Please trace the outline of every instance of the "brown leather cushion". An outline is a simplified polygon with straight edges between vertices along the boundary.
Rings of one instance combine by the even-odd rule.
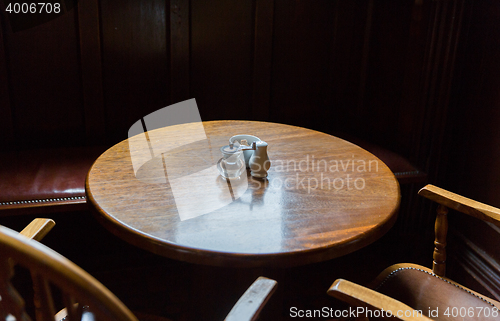
[[[500,319],[497,309],[489,302],[487,297],[480,297],[461,287],[451,283],[442,278],[425,271],[414,268],[409,267],[396,270],[383,280],[381,284],[374,289],[379,292],[387,295],[406,304],[416,310],[420,310],[426,315],[434,320],[496,320]],[[436,311],[438,308],[436,315],[429,315],[429,311]],[[495,310],[497,314],[492,313]],[[465,315],[465,319],[461,317]]]
[[[414,183],[419,182],[425,182],[427,178],[427,174],[416,167],[417,166],[412,165],[410,161],[404,157],[392,151],[386,149],[380,146],[344,133],[338,133],[335,135],[355,144],[370,152],[384,162],[394,174],[398,180],[400,184]]]
[[[104,152],[106,147],[93,147],[47,149],[6,152],[0,154],[0,215],[5,215],[7,211],[32,208],[44,208],[55,205],[71,205],[85,204],[85,178],[92,164],[99,155]]]

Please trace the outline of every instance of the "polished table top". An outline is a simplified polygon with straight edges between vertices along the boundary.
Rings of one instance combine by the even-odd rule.
[[[369,152],[349,142],[327,134],[299,127],[274,123],[243,121],[213,121],[170,126],[134,136],[110,148],[96,160],[87,177],[86,190],[89,201],[101,223],[116,235],[137,246],[158,254],[178,260],[209,265],[236,267],[286,267],[318,262],[341,256],[359,249],[378,239],[391,228],[396,219],[400,201],[400,190],[397,180],[385,164]],[[228,144],[228,139],[235,134],[247,134],[256,136],[269,144],[268,154],[272,164],[267,179],[256,179],[247,174],[238,179],[227,180],[218,175],[216,164],[221,157],[220,147]]]

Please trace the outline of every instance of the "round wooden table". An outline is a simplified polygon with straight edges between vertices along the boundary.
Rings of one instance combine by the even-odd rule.
[[[375,241],[387,232],[395,222],[400,202],[400,189],[396,178],[386,165],[372,154],[349,142],[321,132],[283,124],[247,121],[214,121],[170,126],[136,135],[113,146],[100,156],[93,165],[87,177],[86,190],[89,203],[95,208],[99,221],[116,235],[139,247],[173,259],[207,265],[233,267],[290,267],[327,260],[353,252]],[[268,143],[268,154],[272,164],[267,179],[254,179],[248,173],[239,179],[227,180],[218,175],[216,164],[221,157],[220,147],[227,145],[230,137],[238,134],[253,135]]]

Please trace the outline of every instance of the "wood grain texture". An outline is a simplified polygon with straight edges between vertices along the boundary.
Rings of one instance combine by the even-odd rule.
[[[189,124],[167,127],[148,132],[156,157],[151,160],[149,145],[141,134],[112,147],[95,162],[87,176],[86,191],[89,201],[97,211],[97,217],[108,229],[128,242],[158,254],[183,261],[220,266],[293,266],[331,259],[357,250],[381,237],[393,224],[396,218],[400,200],[399,186],[392,172],[376,157],[355,145],[330,135],[298,127],[274,123],[239,121],[216,121],[202,123],[208,139],[168,150],[194,133],[199,124]],[[242,176],[240,184],[232,181],[230,193],[226,192],[229,185],[215,172],[210,172],[220,157],[219,147],[227,144],[229,137],[243,133],[256,135],[269,143],[268,153],[272,164],[267,180],[258,180]],[[186,218],[181,217],[186,210],[201,211],[207,208],[215,209],[209,213]],[[133,147],[134,163],[144,165],[134,171],[129,144]],[[198,179],[192,180],[193,174],[200,175]]]
[[[12,144],[14,139],[14,131],[13,126],[12,111],[10,99],[9,85],[8,64],[6,49],[4,43],[4,38],[3,34],[5,28],[1,22],[0,24],[0,93],[0,115],[3,115],[0,118],[0,131],[2,146],[8,146]]]
[[[0,270],[2,301],[7,300],[6,304],[1,306],[7,309],[7,314],[11,313],[19,320],[29,320],[20,317],[24,311],[24,302],[10,282],[13,272],[5,271],[11,260],[30,271],[32,275],[35,287],[39,289],[40,309],[37,315],[43,316],[43,320],[53,320],[56,311],[51,289],[57,288],[64,291],[64,295],[71,296],[72,300],[64,300],[72,305],[75,300],[81,305],[87,305],[92,306],[92,312],[97,320],[121,320],[138,321],[126,306],[103,285],[89,274],[67,259],[39,242],[32,241],[5,227],[0,226],[0,248],[2,255],[0,262]]]
[[[87,142],[103,141],[105,132],[104,102],[102,76],[102,63],[99,10],[99,2],[96,0],[92,1],[78,2],[78,16],[80,48],[80,59],[82,78],[83,106],[85,115],[85,127]]]
[[[328,291],[328,294],[355,306],[365,307],[371,310],[396,311],[413,311],[414,309],[403,303],[390,297],[363,286],[357,284],[343,279],[337,279],[332,285]],[[412,321],[422,320],[429,321],[433,320],[423,315],[409,315],[411,316],[393,317],[397,320]]]
[[[252,76],[253,80],[252,87],[253,92],[252,97],[252,109],[253,119],[258,120],[269,120],[269,115],[271,88],[272,55],[273,43],[274,1],[258,0],[256,2],[254,26],[254,51],[253,72]]]
[[[500,209],[476,201],[448,191],[430,184],[419,190],[419,195],[427,198],[440,204],[438,208],[435,226],[435,234],[436,234],[434,255],[433,268],[434,273],[441,276],[445,276],[446,260],[446,237],[448,228],[447,217],[448,208],[455,210],[498,226],[500,226]]]
[[[171,78],[170,83],[171,99],[171,103],[176,103],[185,100],[189,98],[189,76],[190,54],[190,8],[189,1],[183,0],[170,0],[170,64]]]
[[[500,26],[498,22],[500,18],[500,2],[492,0],[470,2],[466,0],[465,17],[461,43],[462,59],[458,61],[461,73],[456,73],[457,85],[456,95],[452,95],[451,105],[455,120],[453,132],[449,134],[450,139],[449,150],[449,161],[442,161],[443,167],[448,174],[441,184],[452,187],[454,191],[476,200],[500,208],[500,193],[498,193],[500,178],[500,133],[498,124],[500,120],[500,97],[498,93],[500,86]],[[484,282],[494,296],[500,301],[500,286],[489,286],[493,275],[500,275],[500,267],[481,264],[470,264],[473,259],[464,257],[466,253],[471,256],[481,257],[486,254],[496,262],[500,262],[500,253],[498,245],[500,238],[500,230],[476,220],[463,218],[455,227],[476,247],[469,248],[460,242],[452,255],[449,251],[449,257],[457,253],[457,267],[463,265],[463,269],[449,270],[448,274],[469,287],[479,289],[484,286],[478,283]]]
[[[36,218],[27,226],[19,233],[31,239],[39,241],[55,226],[55,222],[51,219]]]
[[[166,14],[168,3],[159,0],[142,2],[134,1],[100,1],[102,62],[106,125],[106,133],[107,143],[115,143],[124,139],[129,128],[135,121],[145,115],[169,104],[170,92],[167,87],[169,83],[168,41],[167,34],[168,27]]]
[[[80,75],[79,70],[77,33],[74,9],[52,20],[32,28],[17,32],[4,32],[4,44],[6,49],[9,77],[10,102],[12,109],[14,135],[16,147],[22,146],[24,148],[39,146],[58,146],[70,144],[78,144],[84,137],[84,123],[82,115],[81,104]]]
[[[496,300],[500,300],[500,280],[498,277],[498,271],[500,271],[500,265],[493,255],[490,251],[485,250],[478,245],[476,240],[471,240],[455,228],[450,231],[453,238],[453,246],[448,249],[448,265],[454,267],[448,271],[448,277],[457,280],[461,280],[462,284],[474,289]],[[491,232],[484,228],[482,232],[488,236]],[[493,225],[492,230],[500,229]],[[492,245],[496,245],[494,241]]]
[[[433,272],[437,275],[443,277],[445,276],[446,268],[446,255],[447,257],[446,249],[447,241],[446,243],[448,228],[448,221],[447,216],[448,212],[448,208],[442,205],[439,205],[437,211],[437,215],[435,223],[435,240],[434,242],[435,246],[433,256]]]
[[[2,255],[0,259],[0,292],[2,299],[0,306],[0,316],[4,319],[10,314],[14,315],[17,320],[30,320],[25,311],[25,300],[32,300],[27,296],[23,298],[11,282],[14,272],[12,262],[28,269],[31,273],[34,287],[36,314],[36,320],[55,320],[61,321],[81,320],[83,315],[83,320],[128,320],[132,321],[137,319],[127,307],[103,285],[86,272],[67,259],[41,243],[33,241],[20,234],[28,234],[24,232],[18,233],[0,225],[0,248]],[[276,281],[263,277],[258,277],[256,281],[245,291],[229,314],[227,320],[255,320],[266,303],[276,288]],[[54,222],[48,219],[37,219],[30,225],[37,226],[53,226]],[[141,314],[144,320],[169,320],[169,319]],[[63,303],[63,309],[56,314],[55,307],[59,305]]]
[[[53,314],[50,310],[54,303],[50,300],[47,302],[48,297],[46,292],[51,289],[47,288],[47,283],[43,282],[37,274],[32,272],[33,286],[33,298],[35,309],[36,320],[49,320],[53,318]],[[36,218],[27,225],[19,234],[31,239],[38,241],[41,241],[50,230],[55,226],[55,222],[51,219]]]
[[[276,289],[277,281],[263,277],[259,277],[247,290],[240,298],[228,315],[226,316],[225,321],[242,321],[247,320],[252,321],[257,319],[259,313]]]
[[[233,119],[253,119],[252,100],[252,79],[254,59],[254,17],[253,13],[254,3],[249,1],[238,1],[219,0],[215,1],[190,1],[190,96],[195,97],[200,107],[200,113],[203,120]]]
[[[418,194],[439,203],[435,226],[435,243],[433,269],[429,269],[420,265],[404,263],[392,265],[379,274],[375,280],[371,282],[368,288],[340,279],[336,280],[328,291],[329,294],[355,306],[362,306],[380,310],[390,310],[394,311],[413,309],[394,299],[412,301],[412,307],[428,306],[425,299],[437,301],[428,295],[421,295],[427,292],[425,286],[431,283],[411,277],[393,287],[397,291],[380,289],[387,283],[389,278],[393,276],[400,270],[413,269],[429,275],[435,275],[447,283],[455,285],[452,289],[459,292],[464,291],[499,308],[500,303],[449,279],[444,277],[446,268],[446,238],[448,230],[447,213],[448,215],[448,207],[476,218],[490,222],[494,221],[498,223],[498,209],[461,196],[432,185],[428,185],[420,190]],[[459,296],[455,297],[436,286],[431,286],[430,290],[449,299],[459,306],[463,307],[467,305],[467,301],[460,301]],[[482,260],[473,257],[474,264]],[[488,255],[483,254],[483,266],[486,259]],[[467,241],[469,247],[474,246],[472,242]],[[384,292],[384,295],[371,289]],[[480,253],[477,248],[473,252]],[[402,317],[401,320],[411,320]],[[484,287],[493,293],[490,288]],[[462,241],[466,239],[462,235]]]
[[[429,175],[429,181],[437,181],[442,177],[443,173],[441,164],[447,164],[446,156],[449,152],[450,138],[445,136],[446,125],[452,121],[450,115],[454,112],[449,110],[453,78],[455,73],[461,70],[454,64],[457,59],[459,43],[462,39],[462,33],[467,27],[462,26],[464,13],[467,9],[464,0],[455,0],[451,1],[430,1],[429,18],[428,33],[426,37],[427,41],[422,69],[420,82],[418,86],[419,94],[418,104],[420,104],[419,113],[414,115],[416,123],[411,144],[412,160]]]
[[[420,190],[418,194],[442,205],[460,212],[496,225],[500,225],[500,209],[488,205],[462,196],[429,184]]]

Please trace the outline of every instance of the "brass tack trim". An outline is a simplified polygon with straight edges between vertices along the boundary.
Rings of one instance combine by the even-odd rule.
[[[398,172],[394,173],[395,176],[412,175],[416,175],[421,174],[421,172],[417,170],[415,171],[410,171],[402,172]]]
[[[427,271],[421,269],[410,267],[402,267],[390,273],[374,290],[377,290],[381,288],[386,282],[387,281],[397,273],[404,270],[414,270],[418,271],[423,272],[429,275],[437,278],[460,289],[490,305],[495,308],[496,308],[496,306],[487,300],[468,290],[464,288],[457,284],[455,284],[445,279]]]
[[[17,205],[23,204],[42,203],[46,203],[62,201],[79,200],[84,200],[87,198],[84,196],[77,196],[73,197],[55,198],[42,199],[26,200],[18,201],[0,202],[0,206]]]

